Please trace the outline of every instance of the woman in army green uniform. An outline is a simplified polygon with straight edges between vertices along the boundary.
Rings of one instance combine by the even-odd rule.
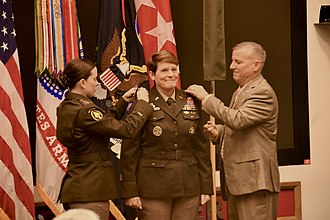
[[[138,209],[139,219],[158,220],[192,220],[197,218],[200,201],[203,204],[207,202],[213,192],[212,177],[209,147],[209,142],[203,132],[200,108],[195,100],[176,88],[178,77],[178,62],[175,56],[166,50],[154,53],[148,63],[149,74],[156,85],[149,91],[149,100],[153,108],[153,112],[138,135],[131,139],[123,140],[121,154],[121,170],[122,174],[121,189],[121,195],[125,200],[125,204]]]
[[[60,201],[64,204],[66,208],[83,208],[91,210],[97,213],[102,220],[108,220],[109,214],[109,199],[113,199],[118,198],[115,177],[110,159],[110,149],[108,149],[109,138],[130,138],[136,135],[152,112],[152,106],[148,103],[149,99],[147,90],[142,88],[137,89],[133,88],[126,92],[116,105],[115,110],[107,115],[89,99],[96,95],[96,88],[99,83],[97,80],[97,72],[96,68],[92,62],[85,59],[75,59],[67,64],[59,80],[63,87],[69,89],[64,99],[57,109],[57,138],[67,148],[69,157],[68,170],[63,180],[60,195]],[[136,92],[137,102],[132,111],[124,120],[119,120],[114,117],[125,114],[127,104]]]

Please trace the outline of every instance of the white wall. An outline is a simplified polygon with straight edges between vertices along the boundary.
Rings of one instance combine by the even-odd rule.
[[[307,39],[308,61],[309,104],[310,127],[311,165],[289,166],[280,167],[281,178],[281,182],[294,181],[301,180],[302,188],[302,220],[330,220],[330,84],[330,25],[313,25],[318,22],[320,5],[330,5],[330,0],[307,0]]]

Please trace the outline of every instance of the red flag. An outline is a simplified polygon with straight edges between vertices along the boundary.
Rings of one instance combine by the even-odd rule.
[[[146,63],[152,54],[160,50],[167,50],[171,52],[176,56],[177,56],[176,44],[175,40],[173,24],[170,4],[170,0],[134,0],[136,9],[138,25],[137,31],[140,36],[142,42]],[[153,85],[153,81],[149,77],[149,84],[151,88]],[[179,78],[177,87],[180,88],[181,86]]]
[[[12,11],[11,1],[0,1],[0,10],[2,14],[0,21],[1,32],[0,37],[0,106],[0,119],[1,123],[0,130],[0,213],[0,219],[25,220],[35,218],[33,187],[31,150],[30,148],[29,135],[23,95],[21,78],[20,74],[18,54],[16,46],[14,23],[14,17]]]

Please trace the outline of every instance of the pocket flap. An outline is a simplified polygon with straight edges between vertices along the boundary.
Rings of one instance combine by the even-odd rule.
[[[241,163],[246,162],[259,160],[261,156],[262,155],[258,152],[253,152],[251,153],[244,154],[238,155],[237,154],[234,158],[234,161],[237,163]]]
[[[112,164],[110,160],[106,160],[108,161],[100,161],[102,165],[102,166],[107,167],[112,166]]]
[[[153,112],[150,117],[149,120],[154,121],[156,121],[164,118],[165,116],[164,117],[164,112],[162,111],[153,111]]]
[[[165,161],[159,160],[145,160],[141,161],[143,167],[165,167]]]
[[[187,163],[189,166],[198,164],[198,161],[193,157],[189,157],[191,158],[186,159]]]
[[[183,115],[184,119],[196,120],[200,118],[199,113],[198,115],[196,111],[187,111],[187,113],[184,112],[182,115]]]

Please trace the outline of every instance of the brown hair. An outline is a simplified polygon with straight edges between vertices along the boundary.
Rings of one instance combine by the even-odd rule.
[[[162,51],[155,52],[150,58],[147,64],[148,69],[154,73],[156,73],[157,69],[157,64],[161,62],[165,62],[173,64],[178,65],[178,60],[174,55],[174,54],[169,51],[165,50],[160,50]]]
[[[57,81],[60,85],[61,89],[65,90],[66,88],[72,89],[76,84],[78,82],[82,79],[87,79],[91,74],[91,72],[95,67],[94,63],[89,60],[85,59],[76,58],[67,63],[63,71],[58,78]]]

